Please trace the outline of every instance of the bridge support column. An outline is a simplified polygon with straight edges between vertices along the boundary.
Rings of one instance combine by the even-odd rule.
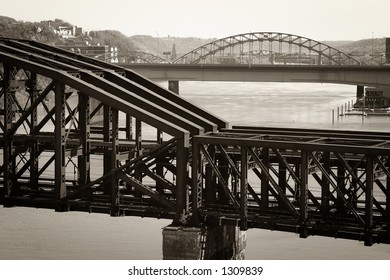
[[[346,194],[346,169],[344,165],[340,162],[337,165],[337,185],[338,187],[341,191],[343,195],[339,194],[337,194],[336,205],[337,211],[340,213],[346,214],[347,209],[343,199],[345,194]]]
[[[55,190],[57,202],[56,211],[64,211],[64,207],[61,203],[61,199],[65,197],[67,192],[66,187],[65,160],[66,148],[65,125],[65,110],[66,103],[65,96],[65,84],[56,81],[55,88]]]
[[[308,173],[309,175],[308,166],[308,152],[303,150],[301,152],[301,175],[300,196],[300,238],[307,238],[308,236],[307,220],[308,218]]]
[[[374,223],[373,204],[373,197],[374,175],[374,160],[372,156],[366,155],[366,179],[365,202],[365,229],[364,246],[373,246],[373,240],[372,231]]]
[[[356,97],[358,99],[363,98],[364,94],[364,86],[357,85],[359,86],[357,86]]]
[[[321,185],[321,206],[320,210],[323,215],[325,215],[329,213],[330,207],[330,203],[329,205],[331,192],[330,191],[330,184],[325,175],[326,174],[322,174]],[[330,153],[325,151],[322,157],[324,169],[327,173],[328,174],[330,174],[331,170],[330,161]]]
[[[39,165],[39,161],[38,140],[34,140],[30,145],[30,184],[33,189],[38,190]],[[30,99],[30,106],[33,106],[34,102],[38,99],[38,89],[37,74],[32,72],[28,84],[28,91]],[[38,111],[36,107],[32,111],[30,119],[30,134],[34,134],[34,130],[38,123]]]
[[[184,139],[178,139],[177,145],[176,168],[176,216],[174,222],[175,225],[183,224],[187,223],[188,216],[189,212],[189,202],[188,181],[189,159],[189,148],[185,146]]]
[[[173,92],[179,94],[179,81],[177,80],[169,80],[168,83],[168,89]]]
[[[261,154],[262,160],[266,168],[266,172],[261,172],[261,198],[262,208],[266,208],[265,209],[269,207],[269,188],[270,188],[269,184],[269,180],[267,176],[267,174],[269,171],[269,148],[264,147],[262,150]]]
[[[103,136],[105,142],[110,142],[111,146],[107,147],[104,153],[104,174],[107,174],[118,166],[119,145],[119,141],[118,134],[119,136],[118,117],[118,110],[115,109],[107,105],[104,105],[104,131]],[[115,173],[103,182],[104,186],[104,191],[106,195],[109,195],[111,207],[110,208],[110,216],[118,216],[119,214],[117,207],[117,195],[119,186],[118,185],[118,180]]]
[[[78,182],[80,186],[84,185],[90,182],[90,152],[91,148],[90,141],[90,114],[91,98],[83,93],[79,93],[79,122],[80,136],[82,143],[82,151],[83,151],[82,155],[78,156],[79,175]]]
[[[246,244],[246,232],[240,231],[237,225],[223,224],[221,225],[207,226],[206,228],[200,227],[180,227],[168,226],[163,229],[163,260],[197,260],[220,259],[244,259],[244,255]]]
[[[16,154],[15,147],[13,143],[13,139],[10,137],[6,137],[4,140],[3,153],[3,164],[4,170],[2,171],[4,175],[4,191],[2,195],[7,199],[10,197],[12,192],[16,186],[15,177],[16,179],[16,161],[15,163]],[[15,106],[14,101],[15,91],[11,89],[11,82],[13,78],[13,70],[11,66],[4,64],[4,76],[3,80],[4,84],[3,86],[4,90],[4,127],[3,129],[5,133],[12,128],[15,113],[14,110]],[[11,202],[6,200],[3,206],[8,207],[12,207],[13,205]]]

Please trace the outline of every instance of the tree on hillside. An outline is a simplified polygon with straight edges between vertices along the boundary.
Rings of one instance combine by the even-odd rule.
[[[102,45],[106,45],[113,46],[117,47],[120,53],[125,53],[127,52],[136,50],[136,48],[133,43],[129,40],[130,39],[121,33],[122,32],[111,30],[106,30],[102,31],[93,31],[89,32],[89,36],[91,37],[93,43],[99,43]]]
[[[8,17],[4,17],[0,16],[0,36],[10,38],[21,39],[34,40],[45,43],[55,43],[63,39],[55,33],[52,27],[44,22],[36,23],[38,22],[29,22],[17,21],[13,19]]]

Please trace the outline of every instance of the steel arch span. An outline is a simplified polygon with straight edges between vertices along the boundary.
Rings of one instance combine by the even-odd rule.
[[[281,64],[301,64],[334,65],[355,65],[361,63],[349,55],[321,42],[301,36],[291,34],[272,32],[257,32],[255,33],[248,33],[235,35],[216,40],[191,51],[175,60],[174,63],[197,64]]]

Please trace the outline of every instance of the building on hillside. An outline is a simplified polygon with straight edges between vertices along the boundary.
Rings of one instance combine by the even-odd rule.
[[[57,47],[73,52],[79,54],[94,58],[107,62],[114,63],[118,63],[118,51],[117,47],[111,47],[107,45],[99,45],[101,44],[92,45],[87,41],[69,41],[64,45],[57,45]]]
[[[65,39],[73,38],[79,36],[83,35],[83,32],[82,27],[72,26],[60,26],[54,31]]]

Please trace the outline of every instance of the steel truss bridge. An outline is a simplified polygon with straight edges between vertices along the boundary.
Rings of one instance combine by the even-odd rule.
[[[390,243],[390,133],[313,130],[251,127],[229,127],[226,121],[190,103],[174,93],[161,87],[130,70],[36,42],[1,38],[0,43],[0,140],[1,144],[0,179],[0,201],[5,207],[22,206],[51,208],[60,211],[85,211],[109,214],[113,216],[124,215],[173,219],[175,225],[194,226],[217,222],[237,224],[241,229],[258,228],[295,232],[301,236],[316,235],[363,240],[367,246],[376,242]]]
[[[377,54],[371,57],[363,54],[348,54],[321,42],[312,39],[297,35],[274,32],[255,32],[235,35],[213,41],[197,48],[172,61],[168,61],[158,56],[142,52],[134,52],[127,54],[122,54],[119,63],[159,63],[186,64],[229,64],[264,65],[270,64],[283,65],[380,65],[387,63],[385,54]]]
[[[290,34],[271,32],[257,32],[235,35],[213,41],[187,53],[177,59],[174,63],[205,64],[300,64],[335,65],[348,65],[361,63],[353,57],[323,43],[304,37]]]

